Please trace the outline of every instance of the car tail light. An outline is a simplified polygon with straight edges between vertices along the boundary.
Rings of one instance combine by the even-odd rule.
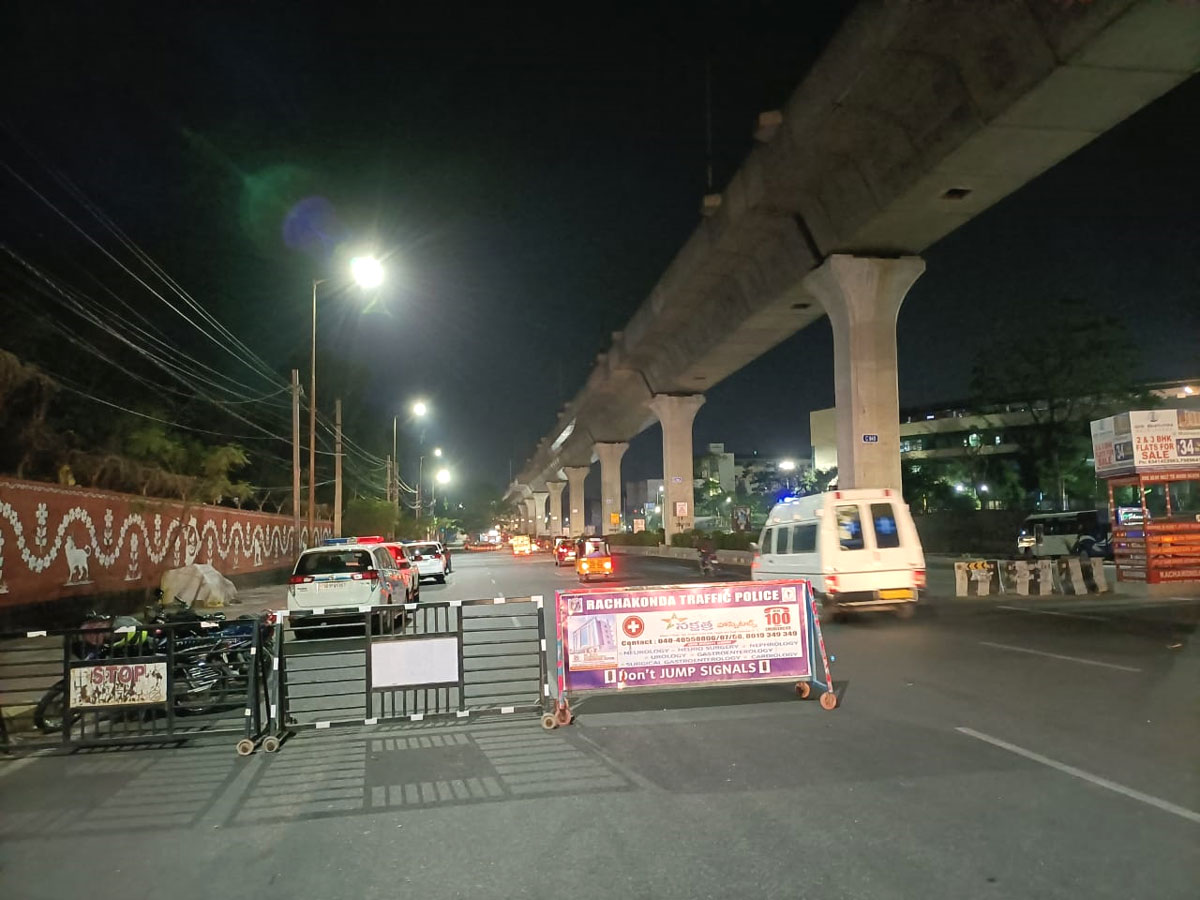
[[[439,551],[434,550],[430,555],[434,558],[441,558],[442,555],[440,551]]]
[[[926,586],[926,573],[924,569],[915,569],[913,573],[914,583],[917,588],[924,589]]]
[[[379,574],[377,570],[369,570],[361,573],[353,573],[351,576],[352,580],[366,580],[373,581],[378,580]]]
[[[838,592],[838,575],[826,575],[824,579],[825,582],[826,592],[832,594]]]
[[[310,583],[314,581],[314,576],[296,575],[292,575],[289,579],[289,584],[293,585]]]

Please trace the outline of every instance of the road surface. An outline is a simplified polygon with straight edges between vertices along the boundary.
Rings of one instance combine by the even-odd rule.
[[[7,897],[190,898],[600,897],[663,898],[817,897],[822,898],[1192,898],[1200,875],[1200,722],[1195,701],[1200,672],[1194,603],[1166,603],[1141,610],[1122,597],[961,599],[934,596],[912,621],[875,616],[829,625],[825,633],[843,706],[830,713],[777,687],[594,698],[580,705],[577,724],[546,734],[532,718],[303,731],[277,754],[236,758],[228,742],[182,749],[92,753],[0,763],[0,875]],[[422,599],[520,598],[576,584],[571,572],[538,558],[458,554],[449,585],[425,584]],[[629,584],[696,580],[691,568],[666,560],[625,558],[618,563]]]

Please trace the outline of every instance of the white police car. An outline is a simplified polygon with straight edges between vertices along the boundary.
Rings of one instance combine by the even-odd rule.
[[[382,537],[329,538],[320,546],[307,549],[299,556],[289,581],[287,605],[293,625],[317,625],[339,617],[358,615],[363,607],[405,603],[407,583],[388,549],[381,544]]]

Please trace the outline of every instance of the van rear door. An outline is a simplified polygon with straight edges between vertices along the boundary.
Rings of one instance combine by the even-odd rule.
[[[923,563],[914,527],[906,511],[898,508],[892,498],[883,497],[835,502],[833,506],[836,542],[830,563],[837,577],[838,592],[882,592],[879,599],[902,599],[913,596],[914,570],[923,570]]]

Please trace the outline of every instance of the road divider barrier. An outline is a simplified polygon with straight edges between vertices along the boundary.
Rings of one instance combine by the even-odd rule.
[[[1109,590],[1102,559],[1090,557],[1066,557],[1057,559],[1058,580],[1063,593],[1075,595],[1105,593]]]
[[[1000,562],[993,560],[974,560],[954,562],[956,596],[983,596],[1004,593],[1004,586],[1000,572]]]
[[[810,696],[814,684],[821,688],[821,706],[830,710],[837,706],[815,600],[808,580],[675,585],[628,589],[584,589],[555,592],[555,655],[559,698],[554,711],[543,716],[542,726],[550,730],[573,721],[572,699],[596,693],[793,682],[801,699]]]
[[[265,733],[269,716],[267,682],[270,670],[266,638],[270,630],[260,618],[231,621],[205,621],[144,625],[133,620],[91,621],[84,627],[0,635],[0,749],[8,753],[186,742],[202,738],[231,738],[239,754],[250,754]]]
[[[1053,566],[1050,559],[1032,561],[1020,560],[1008,560],[1003,562],[1003,575],[1002,584],[1011,585],[1016,594],[1038,596],[1051,594],[1054,590]]]
[[[268,734],[261,746],[268,752],[277,751],[286,739],[305,729],[421,722],[427,719],[465,719],[483,716],[528,713],[540,715],[551,705],[545,660],[546,645],[541,596],[367,606],[355,612],[308,610],[302,615],[281,610],[273,637],[274,661]]]

